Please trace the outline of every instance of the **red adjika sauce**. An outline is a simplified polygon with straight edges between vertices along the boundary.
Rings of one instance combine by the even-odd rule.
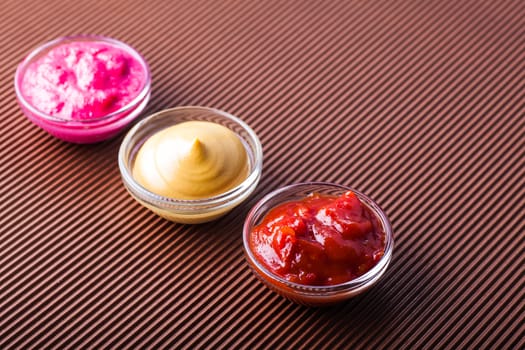
[[[301,200],[283,203],[270,210],[261,223],[252,230],[249,243],[257,259],[271,272],[291,282],[308,285],[324,286],[338,284],[352,280],[362,275],[374,267],[384,254],[386,238],[378,219],[372,210],[365,206],[351,190],[338,197],[316,194],[312,194]]]

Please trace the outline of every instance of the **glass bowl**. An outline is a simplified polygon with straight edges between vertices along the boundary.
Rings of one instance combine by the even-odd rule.
[[[386,215],[374,201],[362,193],[352,188],[336,184],[319,182],[300,183],[281,188],[268,194],[253,207],[246,218],[243,229],[243,243],[246,260],[254,273],[267,287],[288,299],[296,303],[313,306],[318,306],[334,304],[348,299],[366,291],[378,281],[387,269],[392,257],[394,242],[392,228]],[[362,203],[375,214],[386,236],[384,255],[373,268],[364,274],[352,280],[339,284],[327,286],[317,286],[305,285],[291,282],[269,271],[257,258],[251,249],[249,242],[251,232],[254,227],[259,224],[270,210],[276,206],[285,202],[300,200],[312,193],[339,196],[350,190],[354,192]]]
[[[151,75],[146,61],[136,50],[124,43],[114,39],[101,36],[72,36],[60,38],[49,42],[32,51],[17,68],[14,80],[15,91],[19,105],[28,119],[35,124],[52,135],[67,142],[80,143],[93,143],[105,140],[116,135],[140,114],[147,104],[149,100],[151,89]],[[101,117],[91,119],[73,120],[50,115],[39,110],[29,102],[22,92],[21,86],[25,73],[30,65],[54,48],[72,42],[100,42],[108,44],[128,53],[141,65],[144,71],[144,80],[142,88],[136,97],[126,105],[115,111]]]
[[[246,123],[231,114],[212,108],[193,106],[187,106],[163,110],[148,117],[138,123],[128,132],[121,145],[118,157],[118,163],[124,185],[133,198],[146,207],[162,217],[174,222],[190,224],[201,223],[214,220],[222,216],[241,203],[253,192],[261,177],[263,156],[261,144],[256,134]],[[170,126],[187,121],[206,121],[216,123],[225,126],[237,134],[245,147],[249,161],[249,173],[246,179],[237,186],[226,192],[206,199],[190,200],[175,199],[161,196],[149,191],[138,183],[132,176],[133,165],[138,151],[144,142],[155,133]]]

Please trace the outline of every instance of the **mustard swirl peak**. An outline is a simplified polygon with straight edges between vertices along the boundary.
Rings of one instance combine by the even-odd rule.
[[[249,162],[246,150],[238,135],[226,127],[215,123],[203,121],[187,121],[161,130],[149,138],[138,151],[133,168],[133,176],[142,186],[152,192],[165,197],[176,199],[200,199],[207,198],[221,194],[237,186],[247,178],[249,171]]]

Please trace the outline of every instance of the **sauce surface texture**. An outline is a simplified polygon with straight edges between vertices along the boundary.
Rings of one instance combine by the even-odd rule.
[[[22,78],[21,92],[26,100],[38,110],[52,116],[68,120],[87,120],[103,117],[125,106],[138,96],[146,82],[146,73],[142,64],[134,57],[123,49],[105,42],[89,41],[79,41],[62,44],[51,49],[38,59],[29,65]]]
[[[359,277],[374,267],[384,254],[385,242],[386,238],[378,219],[372,211],[362,203],[353,192],[349,191],[339,197],[313,194],[301,200],[284,203],[270,210],[261,223],[252,230],[249,243],[258,261],[275,274],[289,281],[301,284],[322,286],[339,284]]]
[[[249,161],[246,149],[238,136],[232,131],[226,127],[215,123],[204,121],[188,121],[171,126],[156,133],[146,140],[137,153],[132,172],[134,178],[145,188],[152,192],[165,197],[176,199],[191,200],[207,198],[221,194],[235,187],[244,181],[249,173]]]

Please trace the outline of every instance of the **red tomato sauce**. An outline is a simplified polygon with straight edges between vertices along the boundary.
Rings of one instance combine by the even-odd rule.
[[[261,223],[252,230],[249,243],[257,259],[270,271],[291,282],[308,285],[333,285],[349,281],[364,274],[376,265],[384,253],[386,239],[385,234],[374,212],[362,203],[351,190],[338,197],[316,194],[312,194],[301,200],[283,203],[269,211]]]

